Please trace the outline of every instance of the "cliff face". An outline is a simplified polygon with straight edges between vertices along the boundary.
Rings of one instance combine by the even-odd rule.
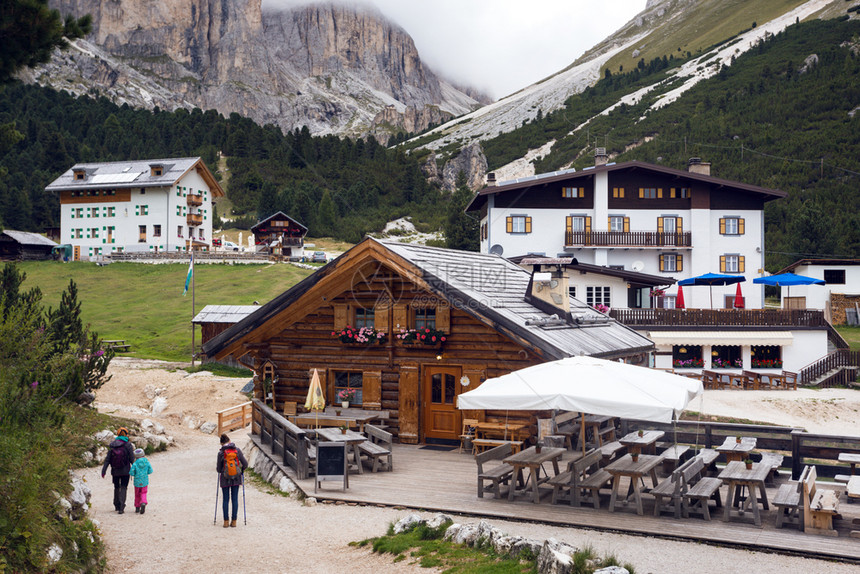
[[[58,57],[48,65],[23,75],[30,80],[79,93],[98,91],[120,103],[150,107],[196,107],[246,115],[261,123],[274,123],[287,130],[306,124],[313,133],[364,134],[373,131],[381,137],[380,127],[370,128],[374,117],[389,106],[405,116],[411,107],[410,132],[427,128],[421,122],[456,116],[480,106],[476,100],[445,83],[423,64],[408,33],[386,21],[380,14],[364,9],[327,5],[313,5],[278,11],[264,11],[259,0],[51,0],[50,5],[64,14],[93,15],[93,33],[74,50]],[[429,105],[438,112],[422,112]]]

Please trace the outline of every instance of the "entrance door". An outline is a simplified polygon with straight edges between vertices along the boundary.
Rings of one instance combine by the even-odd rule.
[[[456,407],[456,396],[460,386],[458,382],[461,376],[461,368],[455,367],[434,366],[425,368],[425,373],[423,397],[423,422],[425,439],[443,439],[458,440],[462,430],[460,426],[460,414]]]

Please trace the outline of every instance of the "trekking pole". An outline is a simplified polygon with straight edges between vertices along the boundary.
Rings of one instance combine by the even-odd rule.
[[[220,487],[220,475],[216,475],[216,492],[215,513],[213,519],[213,525],[215,525],[217,521],[218,498]]]
[[[242,475],[242,489],[243,505],[244,525],[247,525],[247,513],[245,499],[245,498],[244,472]]]

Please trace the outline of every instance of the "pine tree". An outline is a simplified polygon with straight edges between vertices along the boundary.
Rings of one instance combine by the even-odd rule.
[[[447,220],[445,226],[446,244],[448,248],[472,251],[478,251],[480,247],[478,233],[480,223],[464,210],[471,200],[474,194],[468,187],[465,174],[461,171],[457,178],[457,188],[451,198],[447,213]]]
[[[80,317],[81,311],[81,305],[78,299],[77,285],[71,278],[68,288],[62,293],[60,305],[55,311],[49,308],[48,313],[48,326],[50,334],[49,338],[53,344],[55,352],[63,352],[68,349],[74,348],[83,343],[84,331],[83,324]]]

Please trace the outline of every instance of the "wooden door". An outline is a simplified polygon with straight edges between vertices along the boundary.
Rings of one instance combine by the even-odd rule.
[[[456,407],[456,396],[459,392],[461,372],[460,367],[442,366],[432,366],[425,369],[424,377],[423,402],[423,427],[425,439],[441,439],[458,440],[461,432],[460,424],[461,416]]]

